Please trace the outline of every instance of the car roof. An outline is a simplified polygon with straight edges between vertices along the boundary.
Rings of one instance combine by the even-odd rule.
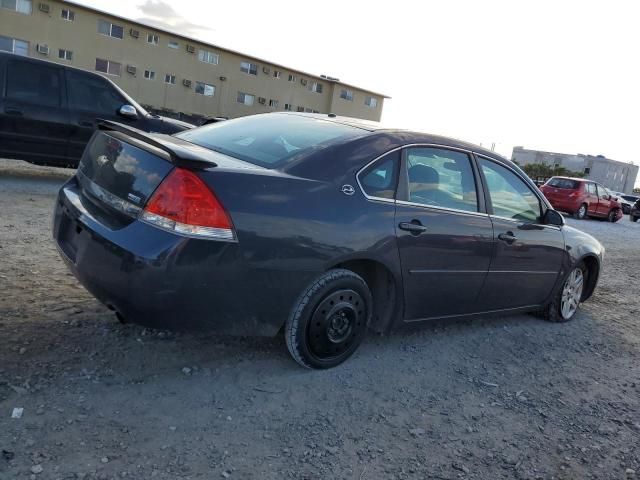
[[[550,178],[554,178],[561,179],[571,180],[579,182],[588,182],[597,183],[595,181],[583,178],[578,177],[560,176],[554,176]]]
[[[332,113],[326,114],[318,114],[298,112],[274,112],[269,115],[289,115],[320,119],[361,129],[374,133],[382,133],[399,136],[408,144],[414,143],[419,144],[429,144],[449,146],[471,151],[499,160],[503,162],[508,160],[504,157],[492,151],[475,144],[449,137],[410,130],[390,127],[382,123],[378,122],[337,115]]]

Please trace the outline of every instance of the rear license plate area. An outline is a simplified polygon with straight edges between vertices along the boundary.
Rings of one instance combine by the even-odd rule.
[[[79,238],[83,230],[81,225],[66,215],[63,215],[61,219],[59,234],[59,243],[60,247],[69,260],[75,263],[76,259],[79,241]]]

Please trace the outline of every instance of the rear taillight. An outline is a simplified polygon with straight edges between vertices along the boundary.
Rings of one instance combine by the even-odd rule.
[[[181,234],[196,237],[232,241],[236,239],[232,223],[226,211],[213,193],[198,176],[188,170],[176,167],[162,182],[153,194],[142,213],[141,219],[155,226]]]

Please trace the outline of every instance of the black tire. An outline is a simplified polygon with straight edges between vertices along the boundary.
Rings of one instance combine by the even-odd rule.
[[[630,219],[632,222],[636,222],[638,221],[638,217],[636,217],[632,215],[631,214]]]
[[[609,222],[614,223],[618,221],[618,219],[617,215],[618,209],[612,209],[609,213],[607,219]]]
[[[588,210],[588,205],[583,203],[575,213],[574,211],[574,218],[579,219],[581,220],[586,218]]]
[[[571,268],[563,280],[562,286],[559,289],[550,303],[542,310],[535,313],[539,316],[547,321],[557,323],[564,323],[573,319],[579,306],[576,306],[576,310],[567,319],[562,312],[562,300],[564,288],[575,268],[576,269],[580,269],[583,277],[583,289],[581,293],[583,296],[584,292],[584,287],[587,284],[589,271],[584,263],[580,261],[580,263]]]
[[[325,369],[337,366],[352,355],[365,337],[372,313],[372,299],[370,291],[366,283],[360,276],[349,270],[343,269],[334,269],[326,272],[317,278],[298,298],[285,325],[285,338],[288,350],[295,361],[306,368]]]

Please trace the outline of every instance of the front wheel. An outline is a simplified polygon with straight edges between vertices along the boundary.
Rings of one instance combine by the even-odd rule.
[[[614,209],[610,211],[608,215],[608,221],[612,223],[614,223],[618,221],[618,211],[615,209]]]
[[[588,272],[584,263],[580,263],[573,268],[568,274],[562,287],[548,306],[541,312],[543,317],[547,320],[553,322],[566,322],[572,319],[577,311],[581,301]]]
[[[334,269],[326,272],[316,279],[299,297],[285,326],[285,339],[289,351],[296,362],[307,368],[324,369],[339,365],[353,354],[364,339],[371,316],[372,297],[366,282],[358,275],[347,269]]]

